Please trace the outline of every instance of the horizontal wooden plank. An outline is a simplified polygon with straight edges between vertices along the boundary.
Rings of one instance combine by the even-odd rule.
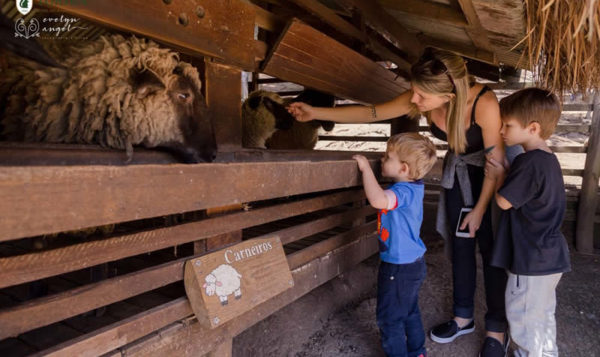
[[[407,82],[385,68],[307,25],[297,21],[292,21],[279,39],[265,62],[264,73],[289,81],[330,93],[343,98],[348,98],[369,103],[375,103],[390,100],[406,90],[409,86]],[[326,47],[329,51],[322,51]]]
[[[256,14],[253,6],[238,0],[216,1],[205,0],[187,1],[133,0],[124,1],[112,0],[88,1],[84,5],[76,1],[46,1],[51,7],[66,13],[84,18],[107,26],[153,38],[193,54],[208,55],[239,66],[249,71],[255,68],[253,35]],[[189,21],[181,21],[181,17],[186,17]]]
[[[134,220],[239,203],[356,186],[361,183],[355,160],[348,160],[332,162],[284,162],[178,165],[141,165],[121,167],[108,166],[66,167],[0,167],[0,217],[0,241]],[[326,172],[328,180],[321,179]]]
[[[278,297],[266,303],[243,315],[233,323],[214,330],[208,330],[198,338],[209,346],[197,351],[200,355],[209,351],[227,334],[235,335],[313,289],[373,254],[378,250],[375,236],[362,237],[333,252],[329,259],[323,260],[318,258],[293,270],[292,275],[296,284],[291,292],[285,292],[283,297]],[[180,298],[108,326],[75,339],[68,341],[38,354],[38,356],[96,356],[124,346],[143,336],[147,335],[170,323],[181,320],[186,325],[195,321],[190,317],[192,311],[186,298]],[[313,278],[318,275],[318,279]]]
[[[162,332],[138,344],[133,344],[121,350],[128,356],[150,356],[183,355],[188,351],[198,355],[209,352],[226,339],[237,335],[248,327],[265,318],[274,312],[296,300],[318,286],[349,269],[361,261],[376,253],[378,248],[375,234],[355,241],[327,255],[326,259],[317,258],[310,263],[296,269],[292,273],[295,283],[294,287],[251,311],[241,316],[232,323],[216,329],[206,330],[194,321],[185,326],[180,324],[176,325],[168,333]]]
[[[257,225],[355,201],[364,199],[364,193],[359,189],[342,192],[304,200],[232,214],[177,226],[118,236],[103,240],[87,242],[52,250],[9,257],[0,258],[0,288],[23,283],[73,271],[124,258],[194,241]]]
[[[186,261],[202,256],[207,253],[202,253],[191,257],[186,257],[156,266],[84,286],[53,295],[30,301],[20,305],[6,309],[0,310],[0,340],[9,337],[15,337],[24,332],[72,317],[85,312],[120,301],[163,286],[179,281],[183,279],[183,271]],[[281,242],[287,244],[366,216],[376,212],[372,207],[368,206],[328,216],[296,226],[276,231],[254,239],[264,239],[276,236],[280,238]],[[345,235],[356,238],[358,234],[365,234],[371,231],[364,230],[351,231]]]
[[[458,11],[451,7],[446,5],[433,2],[417,0],[404,0],[400,1],[394,0],[378,0],[378,3],[388,10],[403,12],[403,13],[427,18],[428,21],[433,20],[459,27],[464,27],[468,25],[466,20],[461,11]]]

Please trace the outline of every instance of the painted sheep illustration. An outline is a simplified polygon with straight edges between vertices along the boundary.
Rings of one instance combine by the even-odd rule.
[[[236,299],[240,299],[242,295],[240,287],[240,278],[242,277],[232,266],[225,264],[221,264],[205,277],[206,282],[203,286],[208,296],[211,296],[215,294],[220,298],[221,305],[228,305],[228,300],[227,296],[233,293],[235,298]]]

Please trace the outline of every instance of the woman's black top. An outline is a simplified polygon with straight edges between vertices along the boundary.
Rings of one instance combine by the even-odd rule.
[[[479,151],[484,149],[484,145],[481,127],[476,123],[475,116],[475,111],[476,105],[481,95],[492,89],[490,87],[484,86],[475,99],[472,108],[470,125],[466,132],[467,147],[464,153],[468,154]],[[440,140],[447,141],[447,134],[438,127],[435,123],[431,122],[430,126],[430,130],[433,135]]]

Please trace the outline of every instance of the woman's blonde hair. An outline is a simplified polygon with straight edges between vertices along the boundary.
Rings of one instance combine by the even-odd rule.
[[[465,123],[464,119],[467,105],[469,88],[472,81],[468,74],[464,60],[459,56],[450,52],[431,48],[427,48],[424,53],[420,58],[411,68],[411,79],[413,83],[425,92],[436,95],[446,95],[450,96],[446,118],[446,128],[448,144],[450,149],[459,154],[464,152],[467,145],[465,131]],[[424,113],[430,125],[431,124],[430,113]]]

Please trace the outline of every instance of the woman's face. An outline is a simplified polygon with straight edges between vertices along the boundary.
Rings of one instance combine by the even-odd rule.
[[[412,88],[413,94],[411,98],[411,102],[417,107],[420,112],[428,112],[434,109],[441,107],[449,101],[449,95],[438,95],[429,93],[424,91],[413,83]]]

